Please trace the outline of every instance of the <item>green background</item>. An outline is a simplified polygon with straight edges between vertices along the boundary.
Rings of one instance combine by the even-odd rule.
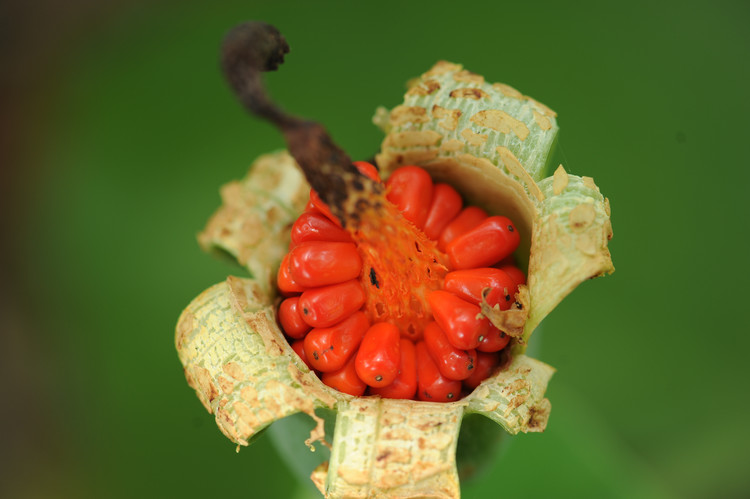
[[[265,80],[275,98],[294,113],[320,120],[354,158],[371,157],[383,137],[370,121],[375,107],[400,103],[406,82],[442,58],[519,89],[559,112],[561,159],[569,173],[593,176],[612,205],[614,275],[585,283],[544,321],[542,334],[532,338],[538,358],[558,368],[547,393],[554,407],[546,433],[517,436],[483,477],[464,486],[464,497],[746,497],[750,494],[749,379],[745,362],[750,343],[744,312],[748,296],[747,147],[750,75],[750,9],[746,2],[577,2],[381,2],[358,5],[348,2],[189,2],[114,3],[106,7],[79,0],[62,9],[47,1],[32,7],[11,1],[4,40],[4,138],[2,256],[2,408],[0,492],[12,497],[229,497],[284,498],[306,494],[265,437],[237,454],[187,386],[173,346],[173,327],[182,308],[205,288],[238,271],[200,252],[194,237],[219,203],[218,186],[243,175],[255,156],[284,146],[277,131],[246,115],[230,94],[218,70],[218,46],[226,29],[243,20],[256,19],[277,24],[293,48],[283,68]]]

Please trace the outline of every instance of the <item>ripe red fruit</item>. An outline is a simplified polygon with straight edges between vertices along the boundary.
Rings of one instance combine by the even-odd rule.
[[[527,281],[526,276],[519,268],[513,265],[504,265],[497,267],[502,270],[512,278],[516,285],[526,284]]]
[[[491,268],[473,268],[475,269],[459,270],[448,273],[445,278],[444,289],[478,306],[482,300],[482,294],[484,290],[489,288],[490,292],[485,298],[490,307],[498,304],[501,310],[507,310],[512,305],[517,288],[516,284],[507,273],[499,269]]]
[[[277,285],[279,289],[284,296],[291,296],[305,291],[305,289],[295,281],[291,274],[289,254],[286,254],[282,260],[277,275]]]
[[[487,332],[489,328],[489,323],[487,319],[480,316],[480,308],[476,305],[470,303],[447,291],[437,290],[429,294],[428,299],[435,321],[442,328],[451,344],[458,349],[465,350],[475,349],[480,343],[481,339]]]
[[[437,240],[443,230],[460,212],[463,204],[461,197],[455,189],[448,184],[440,183],[434,185],[433,195],[425,224],[423,230],[426,236],[433,240]]]
[[[286,299],[280,304],[278,316],[282,328],[287,335],[294,339],[302,339],[311,328],[303,319],[298,306],[299,297],[292,297]]]
[[[399,373],[391,384],[384,387],[374,387],[370,389],[370,393],[386,398],[401,399],[412,399],[417,391],[417,380],[416,357],[415,346],[408,338],[401,338],[399,343],[400,355]]]
[[[357,168],[359,172],[373,180],[377,182],[381,181],[378,171],[373,165],[367,162],[361,161],[354,161],[353,164]]]
[[[520,235],[509,218],[501,216],[494,216],[488,218],[478,225],[449,243],[446,249],[452,268],[457,269],[465,269],[491,266],[514,252],[520,243]]]
[[[461,381],[451,380],[443,376],[434,362],[424,342],[419,342],[416,346],[416,357],[418,388],[417,395],[419,400],[435,402],[449,402],[457,400],[460,396],[461,390]]]
[[[446,247],[456,238],[477,226],[488,217],[487,212],[475,206],[470,206],[463,209],[443,230],[438,240],[438,246],[441,251],[446,251]]]
[[[362,269],[362,262],[354,243],[317,241],[309,241],[295,247],[289,254],[289,264],[292,277],[300,285],[306,288],[314,288],[343,282],[359,277]]]
[[[366,393],[391,398],[415,398],[442,402],[460,399],[462,379],[467,387],[476,386],[488,373],[486,366],[478,373],[480,355],[485,366],[498,361],[496,352],[506,348],[511,338],[496,328],[481,313],[480,304],[484,301],[505,311],[512,305],[523,273],[515,266],[512,254],[520,239],[512,223],[505,217],[489,217],[484,210],[471,206],[464,208],[460,194],[448,184],[433,184],[428,172],[414,165],[397,169],[387,181],[386,199],[376,211],[379,216],[393,218],[385,226],[365,218],[345,229],[313,189],[306,210],[292,226],[290,250],[277,274],[280,293],[288,297],[279,305],[278,319],[289,338],[305,340],[294,342],[295,349],[328,385],[354,395]],[[380,183],[378,170],[370,163],[356,162],[354,167],[371,179]],[[426,351],[428,358],[419,361],[418,349]]]
[[[357,351],[355,366],[358,376],[368,385],[372,387],[383,387],[391,384],[397,376],[400,363],[400,334],[397,327],[387,322],[380,322],[371,326],[364,335],[358,353]]]
[[[476,350],[461,350],[450,344],[446,335],[436,322],[431,322],[424,328],[424,342],[428,349],[431,355],[433,360],[443,376],[449,379],[456,380],[464,380],[472,374],[476,357]]]
[[[405,166],[395,170],[386,182],[388,188],[387,199],[397,206],[406,219],[410,221],[420,228],[424,227],[430,208],[432,198],[433,186],[431,177],[424,169],[414,166]]]
[[[339,370],[322,374],[321,381],[325,384],[341,392],[354,396],[360,396],[364,394],[367,386],[357,375],[355,367],[355,356],[352,356],[346,364]]]
[[[328,206],[319,196],[317,192],[313,188],[310,191],[310,203],[314,209],[321,213],[339,228],[343,227],[340,220],[333,214]]]
[[[480,351],[478,352],[474,370],[470,376],[463,381],[464,386],[472,390],[478,386],[481,382],[492,374],[492,372],[499,362],[499,355],[494,353],[485,353]]]
[[[510,340],[510,336],[509,336],[491,324],[488,331],[484,336],[477,348],[478,351],[483,352],[497,352],[506,347]]]
[[[312,211],[307,211],[300,215],[293,225],[291,231],[291,240],[293,245],[298,245],[307,241],[327,241],[348,242],[352,241],[350,234],[346,231],[338,226],[327,217],[317,210],[313,209]]]
[[[369,325],[367,317],[361,312],[355,312],[351,316],[332,327],[324,328],[316,328],[309,332],[304,340],[304,348],[309,364],[318,371],[329,372],[341,369],[349,358],[353,355],[362,340],[363,336]]]
[[[300,297],[298,306],[301,310],[304,321],[313,327],[329,327],[339,322],[361,308],[365,301],[365,294],[359,281],[354,279],[341,283],[307,290]]]

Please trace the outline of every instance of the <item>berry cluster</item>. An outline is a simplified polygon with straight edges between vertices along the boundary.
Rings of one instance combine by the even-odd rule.
[[[409,245],[443,270],[430,275],[433,283],[413,294],[389,294],[395,313],[390,313],[382,295],[371,294],[392,283],[405,283],[408,291],[412,274],[401,270],[417,264],[413,258],[397,254],[403,245],[395,244],[374,251],[362,244],[367,235],[345,229],[313,189],[306,209],[292,226],[290,251],[281,263],[277,279],[278,290],[286,298],[279,304],[279,322],[296,353],[327,385],[356,397],[367,393],[384,397],[444,402],[460,399],[462,389],[471,390],[491,375],[510,339],[479,313],[482,300],[503,310],[510,309],[519,285],[526,282],[525,274],[513,264],[513,255],[521,239],[512,221],[502,216],[490,216],[477,206],[464,207],[460,194],[448,184],[434,184],[428,172],[414,165],[395,170],[386,183],[387,197],[408,222],[404,222],[413,238]],[[359,172],[379,182],[378,171],[369,163],[355,162]],[[376,262],[379,252],[397,253]],[[400,328],[406,307],[408,327]]]

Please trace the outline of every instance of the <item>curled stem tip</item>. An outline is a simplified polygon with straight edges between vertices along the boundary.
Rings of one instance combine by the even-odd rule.
[[[343,223],[352,218],[356,219],[356,214],[351,212],[356,203],[345,203],[351,193],[362,190],[362,184],[369,186],[369,191],[379,192],[380,187],[358,171],[347,154],[335,144],[323,126],[316,122],[299,118],[288,114],[272,101],[266,92],[262,79],[262,72],[276,70],[290,49],[284,37],[274,26],[260,22],[252,21],[238,25],[229,31],[222,44],[221,65],[228,82],[240,101],[249,112],[274,124],[283,134],[290,152],[302,169],[309,183]],[[351,189],[352,182],[358,185],[358,189]]]
[[[259,22],[248,22],[236,26],[227,33],[222,44],[221,65],[228,82],[241,102],[251,113],[268,120],[280,127],[294,118],[287,115],[270,100],[263,87],[261,73],[267,71],[275,71],[284,61],[284,57],[289,51],[289,47],[284,37],[274,26]]]

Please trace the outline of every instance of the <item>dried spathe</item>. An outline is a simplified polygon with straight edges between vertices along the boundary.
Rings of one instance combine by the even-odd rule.
[[[384,180],[402,165],[417,165],[426,170],[437,184],[450,184],[467,202],[484,208],[487,214],[510,217],[522,237],[516,254],[521,267],[528,270],[528,283],[519,283],[512,307],[503,311],[497,297],[482,293],[481,315],[506,327],[516,325],[513,354],[499,359],[489,357],[477,347],[474,373],[493,373],[482,382],[472,377],[452,382],[475,388],[463,398],[457,398],[455,384],[429,382],[440,367],[416,378],[417,390],[438,399],[457,400],[441,404],[367,396],[352,396],[332,387],[358,382],[354,355],[327,387],[306,364],[300,339],[290,345],[278,326],[275,281],[277,269],[290,244],[289,229],[304,208],[311,184],[347,232],[373,219],[362,214],[382,211],[385,194],[379,183],[360,173],[319,125],[285,115],[263,96],[259,71],[275,67],[283,56],[285,43],[276,30],[257,26],[236,32],[225,58],[225,69],[240,61],[229,79],[247,107],[280,125],[295,159],[284,153],[261,157],[244,180],[223,191],[224,204],[199,239],[203,247],[234,256],[254,274],[250,279],[230,278],[199,295],[181,315],[176,331],[176,346],[189,383],[225,435],[238,445],[247,445],[267,424],[301,411],[318,421],[307,443],[324,437],[323,421],[314,413],[318,407],[337,411],[336,431],[330,439],[331,458],[312,473],[312,480],[328,498],[373,495],[393,497],[459,497],[455,453],[461,419],[465,413],[481,413],[512,433],[544,431],[551,407],[543,394],[554,369],[523,354],[529,335],[562,298],[584,280],[613,271],[607,243],[611,235],[609,204],[589,177],[578,177],[561,170],[544,179],[546,159],[558,127],[553,111],[503,84],[486,84],[483,78],[454,64],[441,63],[412,83],[402,106],[379,114],[387,135],[377,162]],[[387,277],[363,261],[362,273],[371,289],[384,289]],[[270,36],[262,45],[265,59],[243,55],[243,39]],[[407,368],[400,385],[405,393],[416,383],[412,368]],[[425,358],[424,342],[413,353]],[[400,357],[399,365],[408,366],[411,357]]]

